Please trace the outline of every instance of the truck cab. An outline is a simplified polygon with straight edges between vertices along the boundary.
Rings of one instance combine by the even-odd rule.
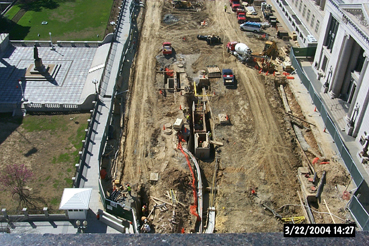
[[[231,5],[233,13],[234,12],[238,11],[236,10],[242,7],[241,6],[241,5],[239,1],[233,1]]]
[[[162,51],[163,55],[171,55],[172,53],[172,46],[170,42],[163,42],[162,47]]]
[[[234,41],[232,42],[228,42],[227,45],[227,51],[228,53],[232,53],[232,51],[235,51],[235,45],[239,42]]]
[[[229,86],[234,86],[235,84],[235,77],[232,70],[230,69],[223,69],[222,72],[223,80],[224,84],[226,87]]]
[[[244,10],[240,9],[237,10],[237,15],[238,23],[241,24],[245,22],[246,22],[246,12]]]

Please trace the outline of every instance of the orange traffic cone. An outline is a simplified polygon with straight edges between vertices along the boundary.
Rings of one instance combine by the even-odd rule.
[[[315,106],[314,111],[315,113],[317,110]]]

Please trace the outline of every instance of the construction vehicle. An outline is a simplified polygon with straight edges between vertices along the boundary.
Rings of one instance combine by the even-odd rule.
[[[266,41],[265,44],[263,52],[259,54],[254,53],[253,54],[251,50],[246,44],[233,41],[234,42],[228,42],[227,45],[227,52],[232,54],[236,56],[240,61],[246,62],[250,60],[254,57],[259,58],[265,58],[269,57],[270,58],[278,56],[279,52],[276,44],[275,41]]]
[[[237,12],[237,19],[239,24],[241,24],[245,22],[246,22],[246,12],[244,10],[240,9],[238,9]]]
[[[229,86],[234,86],[235,84],[235,77],[232,70],[230,69],[223,69],[222,72],[223,76],[223,80],[224,84],[226,87]]]
[[[186,8],[191,8],[192,6],[191,2],[187,1],[177,0],[172,0],[172,4],[174,8],[180,9],[183,8],[181,9]]]
[[[241,8],[241,5],[239,1],[233,1],[232,5],[231,6],[233,12],[236,12],[237,10],[237,9]]]
[[[244,43],[240,43],[233,41],[235,42],[228,42],[227,45],[227,51],[237,57],[241,62],[245,63],[249,61],[252,57],[252,52],[250,48],[245,44]]]
[[[163,42],[162,47],[162,51],[163,55],[171,55],[172,53],[172,46],[170,42]]]
[[[263,56],[267,56],[271,58],[274,58],[278,56],[279,54],[277,46],[275,41],[266,41],[265,44],[264,49],[262,54]]]
[[[261,69],[265,72],[272,73],[275,71],[275,66],[271,61],[270,63],[270,58],[273,54],[276,54],[275,49],[276,51],[276,47],[275,42],[273,42],[267,41],[263,52],[261,53],[252,53],[251,49],[245,44],[244,43],[232,42],[228,42],[227,47],[227,51],[235,56],[243,63],[252,63],[252,62],[256,63],[256,65],[257,69]],[[271,55],[271,56],[268,56],[268,54]]]
[[[221,38],[219,36],[211,35],[206,35],[208,36],[203,35],[199,35],[198,34],[197,39],[201,40],[205,40],[206,41],[208,45],[219,44],[221,44]]]

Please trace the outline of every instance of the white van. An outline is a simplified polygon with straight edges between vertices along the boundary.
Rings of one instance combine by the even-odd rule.
[[[240,28],[241,30],[245,31],[260,32],[261,30],[261,25],[260,23],[252,22],[246,22],[242,24],[241,23]]]

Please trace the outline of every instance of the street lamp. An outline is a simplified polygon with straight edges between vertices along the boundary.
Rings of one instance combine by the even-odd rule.
[[[25,98],[23,89],[22,82],[21,80],[18,80],[21,90],[22,96],[21,102],[22,101],[23,102],[28,100]]]
[[[53,46],[51,33],[50,31],[49,33],[51,46],[51,50],[55,50],[54,46]]]
[[[97,86],[98,81],[99,80],[95,79],[91,82],[95,85],[95,93],[97,94],[98,93]]]
[[[88,228],[87,227],[87,223],[88,224],[87,220],[85,220],[81,223],[83,224],[81,224],[80,220],[76,220],[76,224],[78,228],[78,230],[82,233],[84,233],[84,229]]]

